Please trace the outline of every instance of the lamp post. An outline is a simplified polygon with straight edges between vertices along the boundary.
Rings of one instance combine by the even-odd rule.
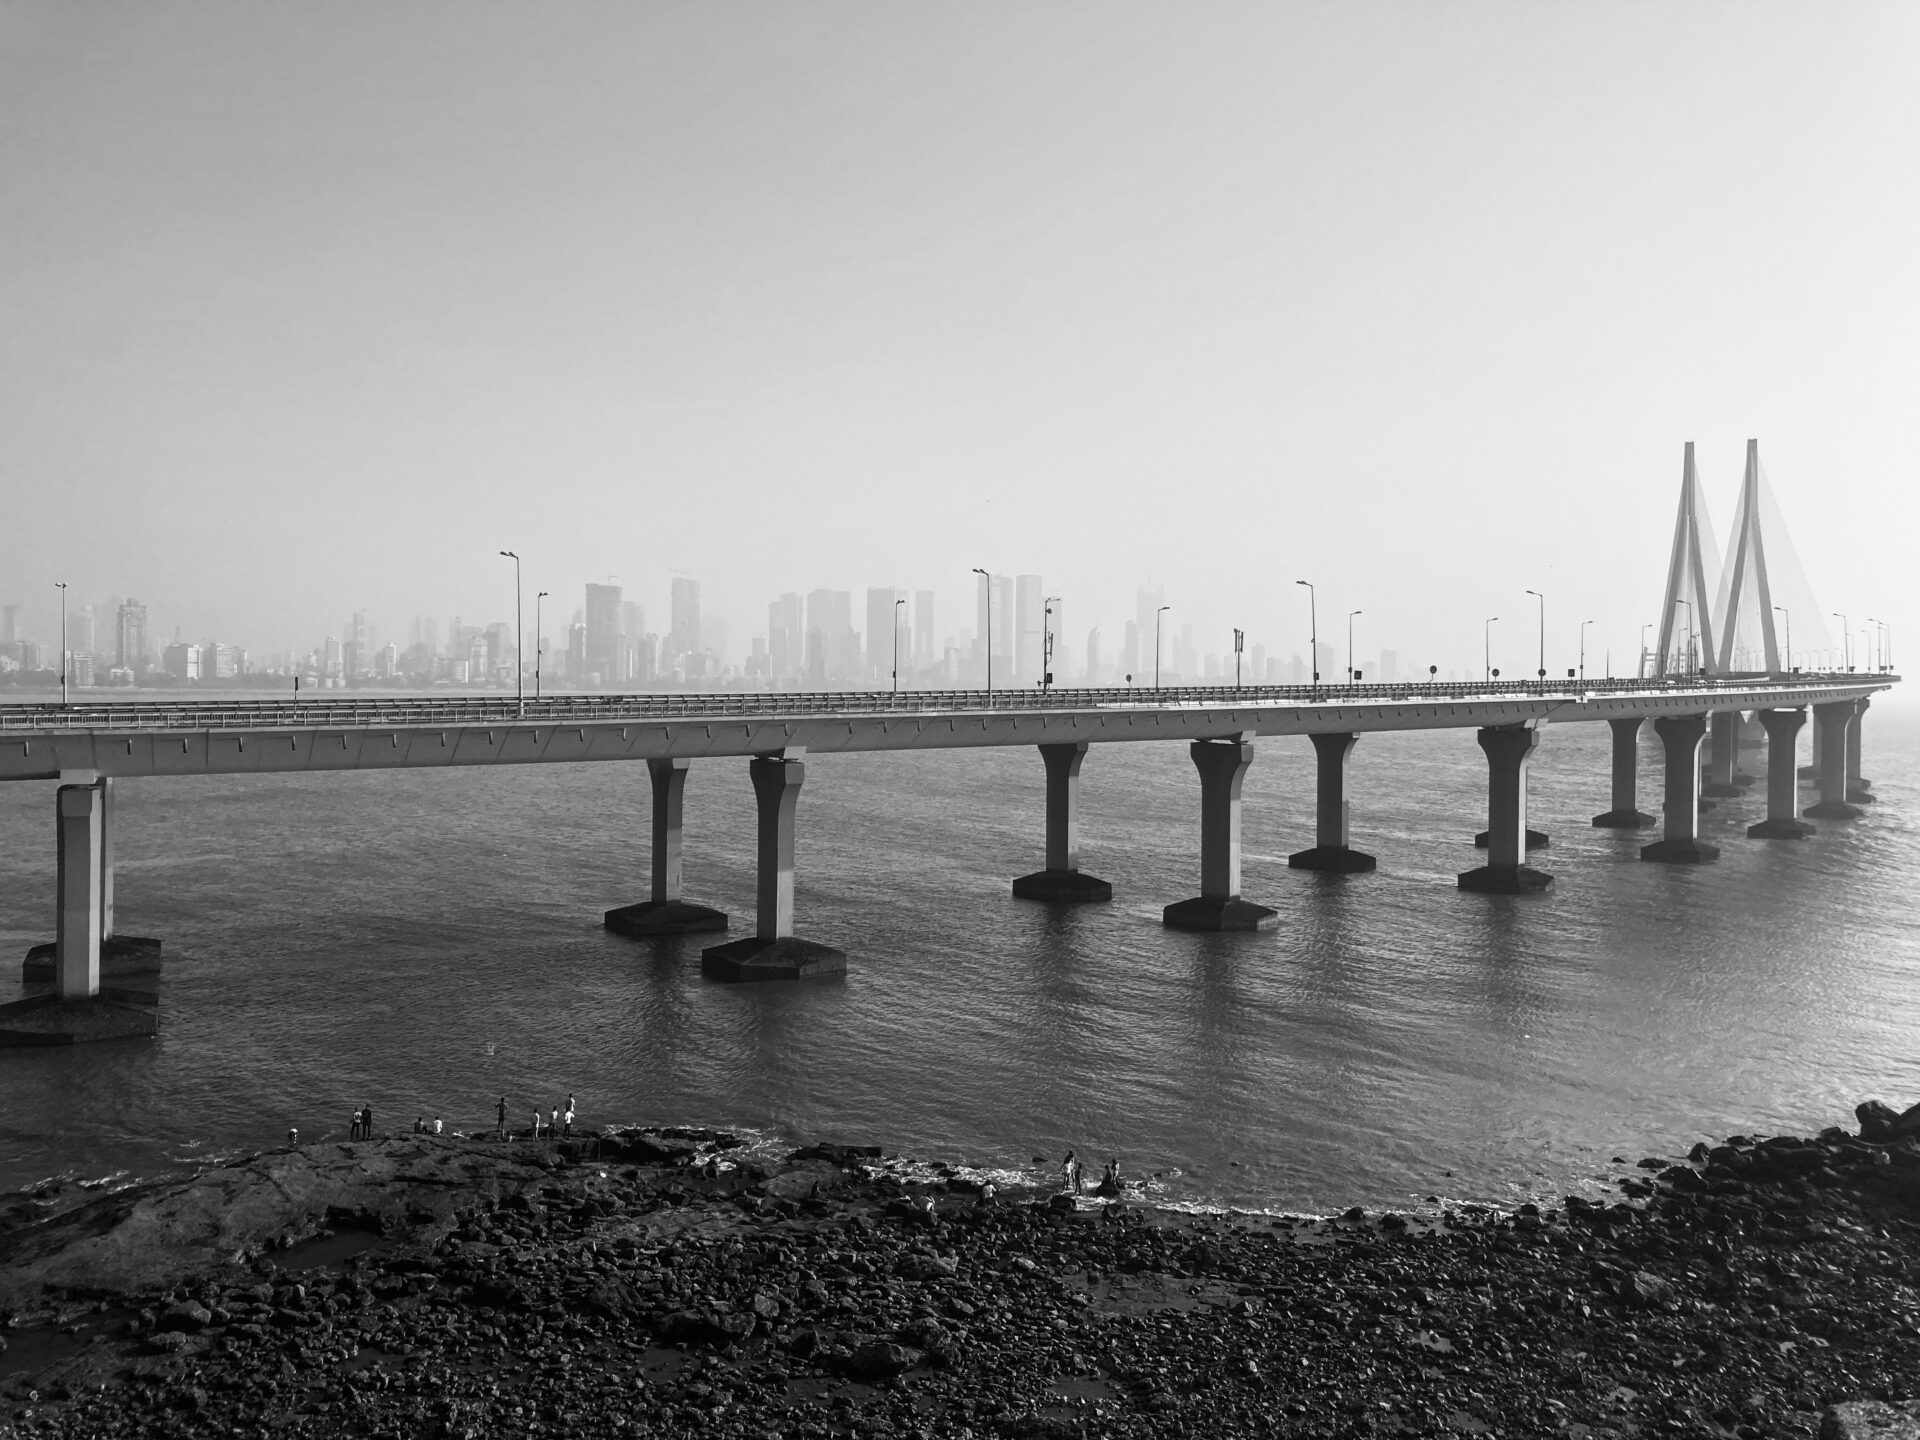
[[[60,663],[61,703],[63,708],[68,704],[68,667],[67,652],[68,648],[67,629],[67,582],[55,582],[56,586],[61,592],[61,659]]]
[[[896,695],[898,691],[898,674],[900,619],[899,615],[900,607],[906,604],[906,600],[897,596],[894,602],[893,621],[893,657],[892,690]]]
[[[1637,678],[1644,679],[1647,654],[1647,633],[1651,627],[1651,623],[1643,624],[1641,641],[1639,649],[1639,664],[1637,670]]]
[[[1539,653],[1537,677],[1544,686],[1545,669],[1544,662],[1544,597],[1542,593],[1534,590],[1528,589],[1525,593],[1532,595],[1539,601]]]
[[[1835,618],[1843,619],[1843,642],[1842,665],[1845,669],[1852,671],[1851,637],[1847,617],[1839,612],[1831,612]]]
[[[503,550],[498,554],[514,561],[516,580],[516,706],[518,715],[524,716],[524,670],[521,662],[523,653],[521,565],[520,558],[515,551]]]
[[[1594,622],[1590,619],[1581,621],[1579,632],[1579,679],[1583,686],[1585,681],[1584,650],[1584,634],[1586,627]]]
[[[1867,624],[1874,627],[1873,631],[1866,632],[1868,637],[1868,656],[1870,669],[1877,670],[1881,667],[1881,648],[1878,642],[1878,633],[1881,622],[1872,617],[1867,617]]]
[[[992,605],[993,595],[992,578],[988,571],[979,567],[973,567],[973,573],[981,576],[986,583],[986,683],[987,701],[990,708],[992,696],[992,632],[993,626]]]
[[[1492,623],[1496,623],[1500,617],[1489,617],[1483,624],[1483,672],[1485,681],[1489,684],[1492,677],[1492,671],[1490,661],[1490,628]]]
[[[1353,664],[1353,619],[1364,611],[1358,610],[1349,613],[1348,618],[1347,675],[1349,688],[1356,682],[1356,674]]]
[[[1044,694],[1049,689],[1051,681],[1051,656],[1054,646],[1054,636],[1051,626],[1052,606],[1063,598],[1055,595],[1043,597],[1043,646],[1041,687]]]
[[[550,592],[538,591],[536,595],[536,661],[535,670],[536,692],[536,703],[541,697],[541,659],[543,648],[543,629],[541,617],[542,611],[541,602]]]
[[[1309,668],[1313,686],[1316,690],[1319,680],[1317,646],[1317,593],[1313,584],[1304,580],[1297,580],[1296,584],[1309,588],[1310,596],[1310,657]]]
[[[1688,614],[1685,644],[1686,648],[1686,672],[1690,673],[1694,667],[1694,611],[1692,602],[1677,599],[1674,603],[1686,607]]]
[[[1790,611],[1787,606],[1775,605],[1771,608],[1784,617],[1784,636],[1786,643],[1786,668],[1789,673],[1793,672],[1790,624]]]
[[[1161,632],[1162,628],[1161,616],[1169,609],[1171,605],[1161,605],[1156,612],[1156,646],[1154,676],[1154,687],[1157,692],[1160,688]]]

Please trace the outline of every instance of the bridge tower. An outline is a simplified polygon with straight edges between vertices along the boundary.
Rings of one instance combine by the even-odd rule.
[[[1718,574],[1720,557],[1700,498],[1693,441],[1685,443],[1681,492],[1670,557],[1655,665],[1656,678],[1689,673],[1703,668],[1712,671],[1716,660],[1712,584]],[[1676,628],[1680,639],[1676,653]]]
[[[1760,669],[1771,675],[1783,669],[1776,634],[1775,612],[1761,522],[1761,479],[1756,439],[1748,439],[1745,468],[1734,525],[1732,554],[1717,597],[1715,618],[1720,647],[1715,668],[1718,673]],[[1760,643],[1757,655],[1751,647],[1756,627]]]

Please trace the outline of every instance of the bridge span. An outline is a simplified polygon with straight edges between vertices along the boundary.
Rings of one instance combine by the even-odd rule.
[[[1606,721],[1613,731],[1611,807],[1594,825],[1638,830],[1656,822],[1638,808],[1638,734],[1650,718],[1662,742],[1662,836],[1641,849],[1645,861],[1707,863],[1719,853],[1697,833],[1701,797],[1738,793],[1737,753],[1743,713],[1751,712],[1766,732],[1768,817],[1748,830],[1753,839],[1803,839],[1814,831],[1798,810],[1797,734],[1812,713],[1818,801],[1803,813],[1814,818],[1852,819],[1873,796],[1860,767],[1860,722],[1873,694],[1898,682],[1893,674],[1789,673],[1638,680],[1168,689],[566,695],[540,699],[407,697],[0,705],[0,781],[57,781],[57,939],[28,953],[26,976],[51,990],[0,1009],[0,1043],[50,1043],[155,1030],[137,995],[101,983],[159,968],[160,941],[117,934],[113,897],[113,781],[140,777],[645,760],[653,792],[651,897],[606,913],[607,928],[637,936],[726,930],[728,916],[683,895],[681,802],[691,761],[746,757],[758,807],[758,875],[754,934],[704,951],[704,972],[724,980],[814,977],[844,971],[844,954],[794,935],[794,814],[808,754],[1035,745],[1047,775],[1045,867],[1012,882],[1014,895],[1053,903],[1109,900],[1112,887],[1081,870],[1077,838],[1078,774],[1091,745],[1185,740],[1200,780],[1200,893],[1165,907],[1166,925],[1199,930],[1258,930],[1277,924],[1277,913],[1240,895],[1240,792],[1259,739],[1304,735],[1316,751],[1315,845],[1290,857],[1292,867],[1351,875],[1375,868],[1349,835],[1345,770],[1359,735],[1382,731],[1471,727],[1488,761],[1487,863],[1457,877],[1461,889],[1510,894],[1545,890],[1552,877],[1526,864],[1526,851],[1547,839],[1526,827],[1526,770],[1544,725]]]

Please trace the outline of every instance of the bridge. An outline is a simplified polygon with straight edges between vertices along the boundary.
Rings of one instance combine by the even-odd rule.
[[[1014,896],[1059,903],[1109,900],[1112,887],[1080,869],[1078,773],[1097,744],[1184,741],[1198,774],[1201,859],[1198,894],[1165,907],[1167,926],[1196,930],[1259,930],[1277,924],[1277,912],[1241,896],[1241,783],[1261,741],[1305,736],[1316,756],[1315,845],[1289,857],[1294,868],[1355,875],[1375,868],[1348,830],[1347,762],[1362,734],[1417,729],[1473,729],[1488,766],[1486,863],[1457,877],[1463,890],[1516,894],[1545,890],[1552,877],[1526,863],[1527,850],[1546,839],[1526,826],[1527,770],[1544,726],[1605,721],[1612,729],[1611,807],[1594,825],[1637,830],[1655,822],[1638,808],[1638,735],[1650,719],[1662,741],[1663,834],[1640,851],[1645,861],[1706,864],[1719,853],[1698,837],[1701,796],[1739,793],[1736,763],[1742,714],[1753,713],[1767,734],[1767,819],[1748,830],[1754,839],[1803,839],[1814,831],[1798,810],[1797,736],[1811,713],[1819,800],[1805,815],[1849,819],[1873,796],[1861,773],[1860,723],[1872,696],[1898,677],[1840,672],[1694,676],[1645,680],[1167,689],[570,695],[536,700],[411,698],[0,705],[0,781],[57,783],[57,939],[30,952],[26,974],[52,990],[0,1008],[0,1037],[31,1044],[154,1030],[150,1011],[131,993],[103,983],[159,968],[160,941],[117,934],[113,894],[113,783],[139,777],[632,761],[648,764],[652,791],[651,892],[647,900],[606,913],[607,928],[638,936],[727,930],[728,916],[683,895],[682,800],[692,762],[746,759],[757,802],[758,868],[754,934],[704,951],[703,971],[720,980],[806,978],[844,971],[845,955],[794,934],[795,811],[809,754],[1033,745],[1046,773],[1045,866],[1011,882]]]

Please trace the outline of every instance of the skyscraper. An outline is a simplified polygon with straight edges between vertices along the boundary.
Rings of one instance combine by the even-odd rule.
[[[697,580],[676,576],[671,583],[670,625],[668,649],[673,659],[699,653],[701,639],[700,616],[700,586]]]
[[[82,604],[73,617],[69,632],[69,652],[76,655],[93,655],[97,648],[97,637],[95,611],[91,604]]]
[[[851,624],[851,592],[821,588],[809,593],[807,600],[808,668],[810,679],[817,683],[835,682],[844,683],[858,678],[862,663],[860,637]]]
[[[621,587],[617,585],[588,583],[585,587],[585,635],[584,678],[589,684],[614,685],[626,678],[621,672]]]
[[[785,593],[770,603],[768,629],[769,679],[774,685],[800,679],[805,657],[805,628],[802,599],[797,593]]]
[[[137,675],[147,668],[149,651],[147,606],[130,597],[118,609],[116,619],[116,665]]]
[[[906,598],[906,592],[894,587],[879,588],[869,587],[866,597],[866,655],[865,678],[884,682],[889,680],[892,674],[899,617],[896,601]],[[904,662],[911,659],[910,651],[903,646],[899,652]]]
[[[7,605],[0,609],[0,645],[14,645],[20,638],[18,631],[18,618],[21,607],[17,603]]]
[[[979,661],[984,672],[990,672],[989,678],[997,677],[997,683],[1004,685],[1012,672],[1014,627],[1012,578],[1003,576],[983,577],[979,581],[976,598],[979,643],[982,651]]]
[[[933,666],[937,657],[937,643],[934,631],[935,619],[934,592],[930,590],[915,591],[912,604],[913,645],[914,662],[917,668],[926,669]]]
[[[1015,582],[1015,630],[1011,674],[1015,683],[1026,684],[1040,679],[1042,666],[1043,594],[1041,577],[1037,575],[1019,575]]]

